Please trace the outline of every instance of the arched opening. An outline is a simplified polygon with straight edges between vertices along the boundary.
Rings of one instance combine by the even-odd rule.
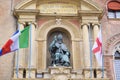
[[[51,56],[49,51],[49,47],[54,38],[54,36],[59,36],[57,35],[62,34],[63,38],[63,42],[66,46],[70,52],[70,64],[72,67],[72,53],[71,49],[72,51],[71,47],[72,41],[71,42],[71,37],[70,33],[66,30],[62,28],[58,28],[60,27],[53,29],[50,31],[49,32],[47,36],[47,61],[46,59],[47,63],[47,67],[50,66],[51,66],[51,61],[52,63]]]
[[[120,78],[120,73],[119,75],[120,71],[120,67],[119,69],[120,63],[120,43],[119,43],[115,45],[114,52],[114,63],[115,75],[116,80],[119,80]]]

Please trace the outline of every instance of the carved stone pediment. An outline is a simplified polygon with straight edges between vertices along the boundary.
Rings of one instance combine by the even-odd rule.
[[[77,16],[92,15],[96,16],[100,18],[102,15],[102,11],[103,11],[97,4],[90,0],[72,0],[74,1],[70,0],[24,0],[16,6],[15,9],[14,13],[16,13],[15,16],[19,16],[21,14],[17,15],[16,14],[20,12],[16,10],[23,10],[23,12],[27,10],[30,10],[31,12],[35,10],[38,10],[39,12],[40,13],[36,15],[39,16],[37,15],[42,16],[46,16],[44,15],[51,16],[62,16],[60,15],[65,16]]]

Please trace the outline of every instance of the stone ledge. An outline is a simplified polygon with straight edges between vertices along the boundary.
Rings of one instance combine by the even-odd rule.
[[[52,80],[50,79],[42,79],[44,78],[33,79],[27,78],[21,79],[17,78],[19,79],[11,79],[14,80]]]
[[[88,78],[84,79],[67,79],[70,80],[111,80],[107,78],[102,79],[104,78]],[[17,78],[19,79],[11,79],[14,80],[54,80],[52,79],[45,79],[41,78],[37,79],[31,79],[27,78],[25,79],[21,79]]]
[[[84,79],[80,79],[83,80],[111,80],[107,78],[86,78]]]

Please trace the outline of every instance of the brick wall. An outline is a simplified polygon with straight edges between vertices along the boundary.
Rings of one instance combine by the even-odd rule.
[[[109,50],[108,47],[112,47],[115,45],[109,46],[110,45],[106,46],[105,44],[106,44],[108,40],[110,40],[111,37],[115,36],[115,35],[120,33],[120,20],[116,19],[117,20],[113,19],[109,19],[107,16],[108,14],[107,7],[107,3],[111,0],[97,0],[99,5],[103,8],[104,12],[104,13],[103,17],[101,21],[102,25],[101,24],[102,28],[102,32],[103,36],[102,35],[103,39],[103,50],[108,50],[108,51],[110,52],[106,54],[108,55],[113,55],[112,51],[113,53],[113,49],[109,48]],[[113,56],[107,56],[106,58],[105,56],[105,60],[104,63],[105,61],[105,66],[107,70],[107,76],[111,79],[109,80],[114,80],[115,76],[114,75],[114,67],[113,60],[114,62]],[[118,42],[118,40],[113,40],[116,42]],[[103,51],[104,53],[105,55],[106,53],[107,52]]]
[[[16,29],[16,25],[15,20],[13,16],[13,14],[11,10],[12,10],[11,7],[12,9],[11,5],[11,1],[13,0],[0,0],[0,47],[4,46],[3,45],[10,37],[14,32]],[[10,54],[3,56],[0,57],[0,80],[11,80],[12,73],[13,67],[13,60],[14,54],[10,53]]]

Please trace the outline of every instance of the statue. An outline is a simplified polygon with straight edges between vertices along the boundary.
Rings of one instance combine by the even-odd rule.
[[[63,42],[63,38],[62,34],[59,34],[57,37],[55,34],[54,38],[49,47],[49,51],[51,55],[52,62],[51,63],[52,66],[68,66],[66,67],[70,66],[70,53],[66,46]]]

